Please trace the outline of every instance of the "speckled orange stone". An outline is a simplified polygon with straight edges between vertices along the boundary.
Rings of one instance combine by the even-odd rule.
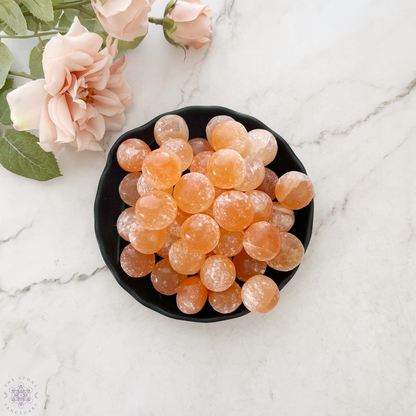
[[[205,151],[201,152],[195,156],[190,167],[190,171],[200,173],[206,176],[208,176],[207,172],[208,170],[208,164],[209,160],[214,153],[213,151]]]
[[[121,168],[126,171],[131,172],[137,172],[141,170],[143,162],[145,158],[151,151],[149,146],[143,141],[139,139],[128,139],[120,144],[117,150],[117,160]]]
[[[294,211],[284,206],[278,202],[273,202],[273,212],[269,222],[277,228],[281,232],[286,232],[291,229],[295,222],[295,216]]]
[[[214,212],[214,218],[221,227],[229,231],[240,231],[249,226],[254,219],[255,211],[248,196],[242,192],[238,191],[227,191],[220,195],[215,201],[213,210]]]
[[[216,126],[212,133],[211,140],[212,147],[217,151],[223,149],[231,149],[236,151],[241,154],[246,148],[248,144],[248,135],[247,131],[244,126],[240,123],[235,121],[226,121],[221,123]]]
[[[121,254],[120,259],[120,264],[124,272],[131,277],[137,278],[145,276],[149,274],[154,269],[155,263],[155,254],[146,254],[140,253],[134,249],[134,247],[130,244],[124,248]]]
[[[272,268],[279,271],[288,271],[292,270],[298,266],[301,262],[304,255],[304,248],[302,243],[295,235],[285,232],[281,232],[282,245],[281,250],[278,255],[269,261],[268,260],[268,265]]]
[[[261,261],[254,259],[248,255],[244,249],[237,255],[232,259],[236,269],[236,275],[238,279],[245,282],[250,278],[256,275],[264,274],[267,268],[267,264],[265,261]]]
[[[205,254],[193,253],[187,250],[180,239],[172,244],[169,251],[169,261],[173,269],[179,273],[188,275],[197,273],[200,269],[205,260]]]
[[[181,239],[183,244],[189,251],[204,254],[211,252],[218,244],[220,237],[220,228],[214,219],[207,215],[203,214],[196,214],[185,220],[181,228]]]
[[[177,206],[175,201],[172,196],[162,191],[154,191],[139,198],[136,203],[135,210],[137,220],[145,229],[154,230],[160,230],[169,226],[175,219],[177,215]]]
[[[203,174],[195,172],[191,172],[182,176],[178,182],[174,189],[174,198],[178,205],[183,211],[194,214],[205,211],[214,202],[215,194],[214,187],[208,178]]]
[[[245,307],[251,312],[264,314],[272,310],[278,303],[280,296],[279,290],[275,282],[267,276],[261,275],[257,275],[246,281],[243,286],[241,292],[241,296]]]
[[[143,196],[158,189],[152,186],[146,179],[144,175],[143,175],[138,179],[137,184],[137,192],[139,196]],[[169,187],[171,188],[163,189],[159,190],[167,193],[171,195],[173,191],[173,187]]]
[[[172,234],[178,238],[180,238],[181,233],[180,230],[182,225],[185,220],[189,218],[192,214],[184,212],[178,206],[178,212],[176,217],[174,221],[168,226],[167,230],[168,234]]]
[[[252,225],[245,231],[244,242],[243,241],[244,248],[248,255],[257,260],[264,261],[268,261],[272,259],[280,252],[281,246],[281,239],[279,231],[272,225],[268,222],[262,221]]]
[[[256,189],[264,192],[273,200],[276,198],[275,191],[276,184],[278,180],[278,177],[275,172],[268,168],[265,168],[265,176],[262,183]]]
[[[188,142],[192,148],[194,157],[195,156],[204,151],[213,151],[213,149],[211,145],[206,139],[200,138],[195,138],[188,141]]]
[[[156,142],[161,146],[165,142],[170,139],[179,139],[187,141],[189,137],[189,130],[187,125],[184,119],[177,115],[167,115],[160,118],[156,123],[154,129],[154,134]]]
[[[262,129],[251,130],[248,134],[248,144],[246,148],[243,153],[242,152],[243,157],[250,155],[254,155],[260,158],[265,166],[271,163],[275,158],[277,153],[278,147],[277,142],[275,138],[269,131]]]
[[[142,174],[141,172],[132,172],[125,176],[121,182],[119,186],[119,194],[121,198],[126,204],[130,206],[134,206],[139,196],[137,189],[137,185],[138,181]]]
[[[169,150],[176,154],[182,162],[182,172],[189,168],[193,160],[193,152],[192,148],[189,143],[183,140],[177,139],[170,139],[162,144],[161,148]]]
[[[297,210],[305,207],[310,203],[314,196],[314,188],[312,183],[308,176],[300,172],[294,171],[286,173],[280,177],[277,183],[276,182],[275,192],[277,200],[283,205],[293,210]]]
[[[255,210],[255,214],[252,223],[263,221],[269,221],[273,213],[273,203],[269,196],[265,193],[257,190],[247,191],[246,194],[250,200],[251,204]]]
[[[129,239],[134,248],[138,251],[144,254],[151,254],[155,253],[163,247],[167,240],[167,236],[166,229],[158,230],[148,230],[144,228],[141,224],[136,221],[131,227],[129,234]]]
[[[236,277],[236,271],[233,262],[228,257],[221,255],[215,255],[206,259],[201,268],[200,275],[201,281],[206,288],[212,291],[219,292],[226,290],[232,285]]]
[[[156,264],[154,269],[151,274],[151,281],[154,287],[159,293],[169,296],[173,295],[177,293],[179,288],[182,284],[187,278],[187,275],[177,273],[171,266],[168,259],[163,259]]]
[[[180,311],[186,314],[195,314],[199,312],[204,306],[207,300],[208,295],[208,291],[201,282],[200,278],[197,276],[191,276],[186,279],[179,288],[177,293],[176,300],[177,305]]]
[[[246,176],[246,166],[244,160],[239,153],[231,149],[223,149],[214,153],[209,160],[207,169],[208,177],[212,182],[215,187],[225,189],[231,189],[241,184]]]
[[[220,313],[225,314],[231,313],[236,310],[240,306],[242,302],[241,295],[241,288],[235,281],[227,290],[220,292],[210,292],[208,299],[209,299],[209,302],[213,309]]]
[[[130,207],[128,208],[122,212],[118,218],[117,223],[116,225],[118,234],[126,241],[130,241],[129,238],[129,234],[132,224],[136,222],[135,208],[134,207]]]
[[[206,133],[208,141],[211,145],[211,138],[213,130],[221,123],[227,121],[233,121],[235,120],[231,117],[224,115],[220,115],[212,118],[208,123],[206,127]]]
[[[178,240],[178,237],[174,235],[167,233],[167,238],[165,243],[161,249],[156,252],[160,257],[164,258],[168,258],[169,256],[169,251],[171,246],[174,242]]]
[[[243,231],[228,231],[222,228],[220,230],[220,238],[218,244],[214,250],[215,253],[224,255],[228,257],[232,257],[236,255],[243,249],[243,245],[244,233]]]
[[[182,162],[176,154],[166,149],[159,148],[159,149],[153,151],[146,156],[142,168],[143,174],[148,182],[154,187],[158,189],[166,189],[175,185],[179,180],[182,173]]]
[[[246,169],[246,175],[242,183],[234,188],[237,190],[244,191],[249,191],[254,189],[261,185],[265,175],[265,169],[261,160],[261,159],[254,155],[249,155],[244,158]]]

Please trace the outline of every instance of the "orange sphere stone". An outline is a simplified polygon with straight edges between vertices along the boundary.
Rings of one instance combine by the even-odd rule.
[[[214,218],[221,227],[229,231],[240,231],[249,226],[254,219],[255,211],[248,196],[242,192],[238,191],[227,191],[220,195],[215,201],[213,210],[214,212]]]
[[[169,150],[176,154],[182,162],[182,172],[189,168],[193,160],[193,152],[192,148],[189,143],[183,140],[177,139],[170,139],[162,144],[160,148]]]
[[[273,203],[269,196],[265,193],[257,190],[249,191],[246,194],[249,198],[252,205],[255,211],[254,219],[253,219],[252,223],[263,221],[269,221],[273,213]]]
[[[169,226],[175,219],[177,215],[177,206],[174,199],[168,194],[162,191],[154,191],[139,198],[136,204],[135,209],[137,221],[146,229],[151,230],[160,230]]]
[[[195,156],[200,153],[204,151],[213,151],[213,149],[211,145],[206,139],[200,138],[195,138],[188,141],[188,142],[191,146],[193,151],[193,155]]]
[[[272,268],[279,271],[283,271],[283,272],[292,270],[298,266],[301,262],[303,258],[304,254],[304,248],[302,243],[295,235],[285,232],[281,232],[282,245],[281,250],[278,255],[269,261],[268,260],[268,265]]]
[[[261,159],[253,155],[249,155],[244,158],[246,169],[246,175],[242,183],[234,188],[237,190],[244,191],[249,191],[254,189],[261,185],[265,175],[265,169],[261,160]]]
[[[117,150],[117,160],[121,168],[126,171],[131,172],[137,172],[141,170],[143,162],[145,158],[151,151],[149,146],[143,141],[139,139],[128,139],[120,144]]]
[[[206,254],[213,250],[218,244],[220,237],[220,228],[214,219],[207,215],[203,214],[196,214],[185,220],[181,228],[181,237],[183,245],[191,252]]]
[[[245,307],[251,312],[264,314],[272,310],[277,304],[280,297],[280,293],[278,287],[274,281],[268,277],[263,275],[254,276],[244,283],[241,292],[241,296]]]
[[[169,251],[169,261],[173,269],[179,273],[184,274],[193,274],[197,273],[200,269],[205,260],[205,254],[194,253],[187,250],[180,239],[172,244]]]
[[[265,166],[272,162],[275,158],[277,153],[278,147],[277,142],[275,138],[269,131],[262,129],[251,130],[248,134],[248,144],[246,148],[243,153],[242,152],[243,157],[250,155],[254,155],[258,157],[262,160],[263,165]]]
[[[154,134],[156,142],[161,146],[162,144],[170,139],[179,139],[187,141],[189,137],[189,130],[187,125],[184,119],[177,115],[167,115],[160,118],[156,123],[154,129]]]
[[[248,255],[244,249],[237,255],[232,259],[236,269],[236,275],[238,279],[245,282],[250,278],[256,275],[264,274],[267,268],[267,264],[265,261],[261,261],[254,259]]]
[[[275,189],[276,199],[283,205],[293,210],[297,210],[305,207],[310,203],[314,196],[314,188],[312,183],[308,176],[300,172],[294,171],[286,173],[278,179]]]
[[[211,292],[209,295],[209,302],[213,309],[220,313],[225,314],[231,313],[236,310],[240,306],[242,302],[241,295],[241,288],[235,281],[231,286],[231,287],[224,291],[220,292]]]
[[[135,209],[132,207],[128,208],[122,212],[118,218],[117,223],[116,225],[118,234],[126,241],[130,241],[129,239],[129,235],[130,229],[133,223],[137,222],[136,221]]]
[[[163,247],[166,242],[167,238],[167,234],[165,229],[159,230],[150,230],[144,229],[142,225],[138,222],[136,222],[130,227],[129,238],[131,243],[135,249],[141,253],[146,254],[154,254]]]
[[[164,258],[168,258],[169,256],[169,251],[171,246],[174,242],[178,240],[178,237],[174,235],[168,233],[166,241],[162,248],[156,252],[160,257]]]
[[[138,179],[137,184],[137,190],[139,197],[143,196],[151,192],[158,190],[158,189],[152,186],[146,179],[144,175],[143,175]],[[171,188],[164,189],[160,189],[160,192],[161,191],[165,192],[171,195],[173,191],[173,187],[169,187]]]
[[[215,255],[206,259],[201,268],[200,275],[202,284],[208,289],[215,292],[220,292],[229,288],[235,280],[236,276],[235,268],[233,262],[228,257],[221,255]]]
[[[284,206],[278,202],[273,202],[273,212],[269,222],[277,228],[281,232],[286,232],[291,229],[295,222],[295,216],[294,211]]]
[[[246,230],[243,244],[247,254],[257,260],[264,261],[268,261],[274,258],[280,251],[282,242],[279,231],[272,225],[268,222],[262,221],[252,225]]]
[[[230,189],[234,188],[242,183],[246,175],[246,166],[244,160],[239,153],[231,149],[223,149],[214,153],[209,160],[207,169],[208,177],[212,182],[215,187],[225,189]]]
[[[235,121],[225,121],[216,126],[212,133],[211,140],[212,147],[217,151],[223,149],[231,149],[236,151],[241,154],[246,148],[248,144],[248,135],[247,131],[244,126],[240,123]]]
[[[200,173],[192,172],[182,176],[178,182],[174,189],[174,198],[178,205],[183,211],[194,214],[205,211],[214,202],[215,194],[214,187],[208,178]]]
[[[156,291],[164,295],[173,295],[177,293],[179,288],[182,284],[187,278],[187,275],[177,273],[171,266],[168,259],[164,259],[156,263],[155,267],[151,274],[151,281]]]
[[[140,253],[134,249],[134,247],[130,244],[124,248],[121,254],[120,259],[120,263],[121,267],[125,273],[131,277],[137,278],[145,276],[152,272],[154,268],[155,264],[155,254],[146,254]]]
[[[147,155],[143,163],[142,170],[147,181],[154,187],[160,189],[166,189],[175,185],[180,179],[182,172],[182,162],[176,154],[166,149],[159,148]]]
[[[269,169],[270,168],[265,168],[265,176],[260,186],[256,188],[258,190],[264,192],[273,200],[275,199],[275,190],[276,184],[278,180],[278,177],[275,172]]]
[[[221,115],[219,116],[213,117],[208,123],[206,127],[206,135],[209,143],[212,144],[211,142],[211,138],[213,130],[221,123],[227,121],[233,121],[235,120],[231,117],[225,115]]]
[[[176,300],[177,305],[180,311],[186,314],[194,314],[199,312],[204,306],[206,302],[208,295],[208,291],[203,285],[199,277],[195,276],[191,276],[185,280],[179,288],[177,293]]]
[[[190,167],[190,171],[200,173],[208,177],[207,173],[208,163],[211,157],[214,153],[213,151],[203,151],[194,157],[193,161]]]
[[[168,234],[172,234],[178,238],[180,238],[181,234],[181,227],[185,220],[189,218],[192,214],[187,213],[178,208],[178,212],[176,217],[174,221],[168,226],[167,230]]]
[[[121,198],[126,204],[130,206],[134,206],[139,196],[137,189],[137,185],[138,181],[142,174],[141,172],[133,172],[126,175],[120,183],[119,188],[119,193]]]
[[[228,257],[232,257],[236,255],[243,249],[243,245],[244,233],[243,231],[228,231],[221,228],[220,231],[220,239],[214,251],[217,255],[218,254],[224,255]]]

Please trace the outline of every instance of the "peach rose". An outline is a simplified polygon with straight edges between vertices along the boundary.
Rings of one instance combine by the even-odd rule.
[[[190,46],[196,49],[199,49],[209,43],[210,41],[209,37],[211,33],[211,22],[210,18],[212,11],[209,6],[203,4],[198,0],[181,0],[176,2],[168,13],[167,17],[175,21],[177,28],[173,33],[167,34],[176,44],[185,46],[187,48]]]
[[[75,18],[74,22],[66,35],[55,35],[46,46],[43,57],[43,67],[46,78],[30,82],[9,93],[7,99],[10,108],[13,125],[16,130],[30,130],[39,129],[40,146],[46,151],[58,152],[66,142],[74,146],[79,150],[103,150],[100,143],[106,130],[118,130],[125,124],[124,110],[131,104],[131,89],[124,80],[124,70],[127,63],[124,55],[116,64],[113,60],[117,53],[117,41],[110,45],[112,39],[107,38],[107,47],[101,50],[102,38],[97,34],[91,33]]]
[[[92,5],[97,17],[109,35],[118,39],[126,41],[133,41],[135,38],[145,36],[148,30],[148,14],[151,10],[151,6],[155,0],[108,0],[103,4],[98,0],[92,0]]]

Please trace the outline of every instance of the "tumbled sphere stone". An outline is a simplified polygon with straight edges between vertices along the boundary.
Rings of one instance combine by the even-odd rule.
[[[138,181],[142,174],[141,172],[132,172],[125,176],[120,183],[119,188],[119,193],[120,197],[126,204],[130,206],[134,206],[137,201],[139,197],[137,186]]]
[[[124,272],[131,277],[137,278],[145,276],[149,274],[154,269],[155,263],[155,254],[146,254],[140,253],[130,244],[124,248],[121,254],[120,259],[120,265]]]
[[[261,221],[251,225],[245,232],[244,240],[243,243],[245,251],[252,257],[257,260],[264,261],[268,261],[272,259],[280,252],[282,243],[279,231],[271,224],[265,221]]]
[[[211,145],[208,141],[208,140],[201,138],[195,138],[188,141],[188,142],[192,148],[194,157],[198,154],[204,151],[213,151],[213,149]]]
[[[210,292],[208,300],[213,309],[218,312],[222,314],[227,314],[231,313],[236,310],[240,306],[242,302],[241,295],[241,288],[235,281],[229,288],[224,291],[220,292]]]
[[[268,277],[263,275],[256,275],[247,280],[244,284],[241,291],[241,296],[245,307],[251,312],[263,314],[272,310],[277,304],[280,297],[280,293],[278,287],[274,281]]]
[[[206,135],[209,143],[212,145],[211,138],[212,140],[212,133],[215,128],[221,123],[227,121],[235,121],[232,117],[224,115],[220,115],[212,118],[208,123],[206,127]]]
[[[197,273],[200,269],[205,260],[205,254],[195,253],[188,251],[180,239],[179,239],[171,245],[169,252],[169,261],[173,269],[179,273],[191,275]]]
[[[251,204],[255,210],[255,214],[252,223],[263,221],[269,221],[273,213],[273,203],[269,196],[264,192],[256,190],[246,192],[246,194],[250,200]]]
[[[161,146],[162,144],[170,139],[180,139],[186,141],[189,139],[189,130],[187,125],[184,119],[177,115],[172,114],[161,117],[156,123],[154,129],[154,134],[156,142]]]
[[[277,154],[278,149],[278,145],[276,140],[274,136],[268,131],[263,129],[257,129],[251,130],[248,134],[248,144],[246,148],[242,154],[244,158],[249,155],[254,155],[258,157],[262,160],[263,165],[266,166],[272,162],[275,158]]]
[[[243,248],[240,253],[234,256],[233,260],[236,270],[236,275],[238,279],[245,282],[250,278],[256,275],[260,275],[265,273],[267,268],[267,262],[258,260],[251,258]]]
[[[204,306],[207,300],[208,294],[208,290],[204,286],[198,276],[191,276],[184,280],[178,290],[176,298],[176,302],[179,310],[186,314],[195,314],[199,312]]]
[[[130,241],[129,238],[129,234],[131,226],[136,222],[135,208],[134,207],[130,207],[128,208],[122,212],[118,218],[116,225],[118,234],[126,241]]]
[[[260,191],[264,192],[273,200],[276,198],[275,191],[276,184],[278,180],[278,177],[275,172],[268,168],[265,168],[265,176],[261,184],[256,189]]]
[[[276,197],[279,202],[286,207],[295,210],[301,209],[305,207],[310,203],[314,196],[314,188],[312,182],[308,176],[300,172],[294,171],[290,171],[280,177],[276,184],[275,191]]]
[[[166,229],[158,230],[148,230],[144,228],[140,223],[136,221],[130,228],[129,237],[131,243],[135,249],[141,253],[146,254],[153,254],[160,250],[164,245],[166,243],[167,237]]]
[[[277,228],[281,232],[286,232],[291,229],[295,222],[295,216],[294,211],[284,206],[278,202],[273,202],[273,211],[272,215],[268,221]]]
[[[199,153],[199,154],[195,156],[190,167],[190,171],[200,173],[206,176],[208,176],[208,164],[211,157],[214,153],[213,151],[204,151]]]
[[[151,281],[155,289],[160,293],[164,295],[170,296],[176,294],[179,288],[188,276],[186,275],[177,273],[171,266],[168,259],[163,259],[156,264],[154,269],[151,274]]]
[[[260,186],[265,176],[265,169],[261,160],[261,159],[254,155],[249,155],[244,158],[244,162],[246,167],[246,175],[243,181],[240,185],[234,187],[236,190],[245,191],[249,191],[254,189]]]
[[[236,277],[236,271],[233,262],[228,257],[221,255],[215,255],[206,259],[201,268],[200,275],[201,281],[206,288],[212,291],[219,292],[226,290],[232,285]]]
[[[282,246],[279,254],[269,261],[268,260],[268,265],[272,268],[276,270],[284,272],[292,270],[298,266],[301,262],[303,258],[304,254],[304,248],[302,243],[295,235],[286,232],[282,232],[281,235],[282,242]]]
[[[222,228],[220,230],[220,238],[218,244],[213,251],[217,254],[221,254],[230,257],[236,256],[243,248],[244,231],[229,231]]]
[[[248,134],[246,128],[240,123],[236,121],[225,121],[225,122],[218,124],[215,128],[212,133],[211,140],[212,147],[217,151],[223,149],[231,149],[236,151],[241,154],[246,148],[248,144]]]
[[[162,149],[166,149],[171,151],[178,156],[182,163],[182,172],[189,168],[193,160],[193,152],[192,148],[189,143],[183,140],[177,139],[170,139],[163,143],[161,147]]]
[[[143,141],[139,139],[127,139],[120,144],[117,150],[117,160],[121,168],[126,171],[131,172],[137,172],[141,170],[143,162],[145,158],[151,151],[149,146]]]

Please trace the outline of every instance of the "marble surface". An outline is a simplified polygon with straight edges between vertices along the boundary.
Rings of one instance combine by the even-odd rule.
[[[128,54],[127,78],[135,92],[124,130],[106,135],[106,151],[101,154],[64,150],[57,156],[64,176],[44,184],[15,176],[0,167],[1,196],[0,201],[0,355],[1,415],[10,414],[3,396],[10,380],[29,379],[37,394],[33,415],[259,415],[416,416],[416,285],[415,281],[416,223],[416,117],[416,9],[414,0],[263,0],[255,1],[212,0],[214,29],[211,47],[189,52],[185,61],[183,52],[168,45],[157,27],[151,27],[149,36],[137,50]],[[144,308],[122,290],[103,264],[93,231],[93,200],[108,150],[121,133],[144,123],[160,113],[188,105],[222,105],[258,117],[287,140],[303,162],[315,184],[315,229],[306,257],[295,278],[282,291],[280,303],[273,312],[263,316],[251,314],[235,320],[202,325],[171,320]],[[15,67],[24,62],[25,52],[11,41],[17,57]],[[165,2],[157,0],[152,15],[160,15]]]

